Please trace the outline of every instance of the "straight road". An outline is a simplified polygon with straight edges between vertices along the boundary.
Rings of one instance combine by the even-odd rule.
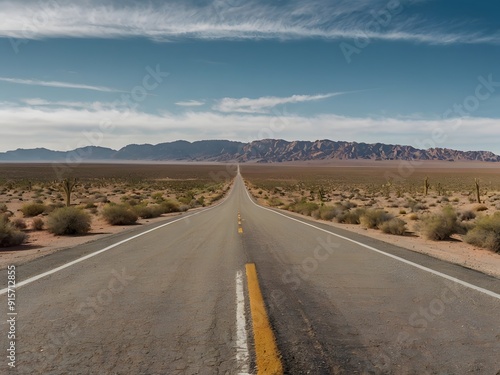
[[[29,374],[257,374],[256,364],[272,354],[265,344],[275,345],[280,354],[278,361],[286,374],[499,374],[500,367],[500,280],[371,239],[259,207],[250,199],[239,174],[227,199],[216,207],[167,221],[163,226],[136,229],[137,237],[125,234],[40,259],[16,269],[17,282],[28,282],[16,290],[16,368],[10,369],[5,355],[0,366],[0,373]],[[8,352],[7,294],[2,289],[0,303],[3,314],[0,342],[4,353]],[[1,271],[0,286],[6,288],[7,271]],[[258,312],[260,295],[266,304],[261,317]],[[65,264],[82,256],[88,257],[64,268]],[[32,277],[49,272],[40,278]]]

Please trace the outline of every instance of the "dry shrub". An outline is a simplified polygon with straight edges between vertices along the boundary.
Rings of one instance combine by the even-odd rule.
[[[377,228],[383,223],[392,219],[394,216],[382,210],[375,209],[373,210],[366,210],[360,217],[360,224],[367,228]]]
[[[485,216],[478,219],[475,226],[465,235],[464,239],[466,242],[474,245],[492,250],[496,252],[500,252],[500,214],[498,212],[492,216]]]
[[[23,213],[24,217],[32,217],[37,216],[47,211],[47,207],[43,204],[37,203],[29,203],[24,205],[21,209],[22,214]]]
[[[180,208],[178,204],[174,202],[167,200],[165,200],[165,201],[161,203],[161,205],[163,208],[163,213],[167,213],[178,212],[180,211]],[[223,196],[222,194],[222,196],[221,199]]]
[[[32,229],[35,231],[39,231],[43,230],[45,224],[42,218],[34,218],[32,222]]]
[[[424,236],[428,239],[437,241],[449,239],[452,234],[460,233],[462,230],[457,221],[457,214],[451,206],[447,206],[443,208],[442,213],[428,215],[422,218],[422,221],[420,222],[419,229]]]
[[[132,209],[125,205],[117,205],[115,204],[111,205],[111,204],[106,206],[103,210],[102,216],[109,224],[114,225],[131,225],[136,223],[138,219],[138,215]]]
[[[0,247],[6,247],[15,246],[19,245],[23,243],[27,237],[27,235],[21,231],[17,229],[9,222],[8,218],[3,215],[0,215]]]
[[[288,210],[294,212],[304,215],[309,216],[311,216],[312,212],[313,212],[319,209],[319,208],[318,204],[311,202],[300,201],[292,204],[288,206]]]
[[[89,232],[91,228],[91,218],[89,214],[76,207],[65,207],[54,210],[48,217],[47,227],[50,232],[56,235],[76,235],[85,234]]]
[[[133,207],[132,209],[137,215],[138,216],[144,219],[147,219],[159,217],[164,213],[164,208],[163,206],[158,204],[153,204],[155,205],[144,206],[146,205],[138,205]]]
[[[405,234],[407,230],[406,226],[406,222],[404,220],[397,218],[393,218],[388,221],[382,223],[379,227],[382,232],[395,235],[405,235]]]
[[[27,228],[27,225],[24,219],[20,218],[17,218],[12,221],[12,224],[16,229],[23,230]]]
[[[350,224],[360,224],[360,217],[364,214],[366,210],[362,208],[355,208],[357,209],[345,211],[338,215],[336,218],[339,223]]]
[[[463,221],[467,221],[472,220],[476,218],[476,214],[473,211],[467,210],[462,212],[459,215],[460,220]]]

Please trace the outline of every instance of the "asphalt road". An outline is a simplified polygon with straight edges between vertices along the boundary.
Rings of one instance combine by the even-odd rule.
[[[15,325],[16,368],[9,368],[8,301],[5,291],[0,295],[2,359],[0,373],[27,374],[224,374],[256,373],[256,346],[260,343],[252,335],[256,317],[251,314],[245,265],[253,262],[285,374],[500,374],[500,280],[371,239],[259,207],[248,196],[239,175],[228,198],[216,207],[168,220],[161,226],[138,227],[129,232],[39,259],[16,269],[16,280],[27,284],[16,288]],[[7,269],[0,272],[0,288],[7,287]],[[50,273],[40,278],[32,278],[46,272]]]

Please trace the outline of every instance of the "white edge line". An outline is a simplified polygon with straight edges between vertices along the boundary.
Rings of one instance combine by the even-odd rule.
[[[397,256],[385,252],[370,246],[341,235],[339,235],[319,227],[288,216],[281,213],[259,205],[251,198],[248,191],[245,186],[245,190],[250,201],[256,206],[260,208],[271,212],[275,214],[311,227],[337,237],[356,244],[365,248],[415,267],[446,279],[457,283],[469,288],[485,294],[497,299],[500,299],[500,295],[492,291],[477,286],[453,277],[418,264]]]
[[[228,198],[233,191],[234,183],[231,189],[228,193],[225,199],[220,203],[208,208],[172,221],[133,236],[102,249],[77,259],[48,271],[32,277],[18,283],[16,283],[16,289],[23,286],[60,271],[71,266],[91,258],[112,249],[157,230],[180,221],[184,220],[202,213],[207,212],[223,204]],[[8,292],[9,288],[5,288],[0,290],[0,296]]]
[[[249,374],[249,352],[247,338],[245,308],[245,299],[243,285],[243,275],[241,270],[236,272],[236,300],[237,304],[236,319],[236,360],[239,371],[238,375]]]

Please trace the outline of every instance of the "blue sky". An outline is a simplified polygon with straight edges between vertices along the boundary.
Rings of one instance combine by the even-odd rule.
[[[312,140],[321,139],[408,144],[418,147],[446,147],[464,150],[490,150],[500,154],[500,4],[487,0],[352,0],[306,1],[286,0],[264,1],[241,0],[127,1],[0,0],[0,55],[0,124],[2,131],[0,150],[40,147],[67,150],[90,144],[116,148],[132,143],[157,143],[176,140],[225,139],[248,141],[264,138],[280,138],[290,140]]]

